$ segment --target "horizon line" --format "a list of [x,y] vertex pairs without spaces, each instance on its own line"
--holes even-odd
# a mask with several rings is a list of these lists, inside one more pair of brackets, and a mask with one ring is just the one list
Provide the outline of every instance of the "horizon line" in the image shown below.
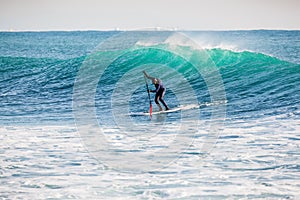
[[177,31],[181,32],[190,31],[209,31],[213,32],[213,31],[217,32],[234,31],[300,31],[300,29],[285,29],[275,28],[277,29],[272,28],[268,29],[264,28],[252,29],[185,29],[171,28],[156,27],[152,28],[134,29],[122,29],[118,28],[110,29],[73,29],[67,30],[59,29],[39,30],[18,30],[14,29],[4,30],[0,30],[0,32],[86,32],[90,31],[109,32],[114,32],[133,31]]

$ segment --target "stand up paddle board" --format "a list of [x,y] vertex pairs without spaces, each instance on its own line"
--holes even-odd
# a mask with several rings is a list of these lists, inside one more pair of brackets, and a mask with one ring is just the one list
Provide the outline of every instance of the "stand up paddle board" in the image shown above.
[[[152,115],[165,114],[169,113],[178,112],[184,110],[194,109],[199,108],[199,105],[184,105],[186,106],[182,106],[170,109],[171,110],[161,111],[152,112]],[[148,116],[151,114],[148,112],[138,112],[136,113],[131,113],[128,115],[133,116]]]

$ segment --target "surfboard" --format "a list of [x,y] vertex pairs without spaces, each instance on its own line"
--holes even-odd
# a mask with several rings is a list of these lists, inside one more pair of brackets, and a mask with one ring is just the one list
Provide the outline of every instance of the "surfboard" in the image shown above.
[[[152,112],[152,115],[166,114],[169,113],[177,112],[185,110],[200,108],[199,107],[198,103],[197,105],[187,105],[181,106],[164,111],[158,111]],[[128,115],[133,116],[148,116],[151,114],[148,112],[138,112],[136,113],[131,113]]]

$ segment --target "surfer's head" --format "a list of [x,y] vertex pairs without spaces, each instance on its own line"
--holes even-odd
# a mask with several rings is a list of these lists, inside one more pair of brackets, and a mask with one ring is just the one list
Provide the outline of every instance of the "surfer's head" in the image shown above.
[[152,79],[152,83],[154,84],[158,84],[159,82],[157,78],[153,78],[155,79]]

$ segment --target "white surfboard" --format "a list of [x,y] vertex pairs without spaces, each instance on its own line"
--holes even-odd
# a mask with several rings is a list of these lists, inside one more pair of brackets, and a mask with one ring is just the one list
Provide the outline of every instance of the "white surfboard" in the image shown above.
[[[179,111],[192,109],[199,108],[199,105],[197,104],[198,105],[194,104],[190,104],[192,105],[187,105],[181,106],[164,111],[158,111],[152,112],[152,115],[165,114],[175,112],[179,112]],[[136,113],[131,113],[128,115],[133,116],[148,116],[151,114],[148,112],[138,112]]]

